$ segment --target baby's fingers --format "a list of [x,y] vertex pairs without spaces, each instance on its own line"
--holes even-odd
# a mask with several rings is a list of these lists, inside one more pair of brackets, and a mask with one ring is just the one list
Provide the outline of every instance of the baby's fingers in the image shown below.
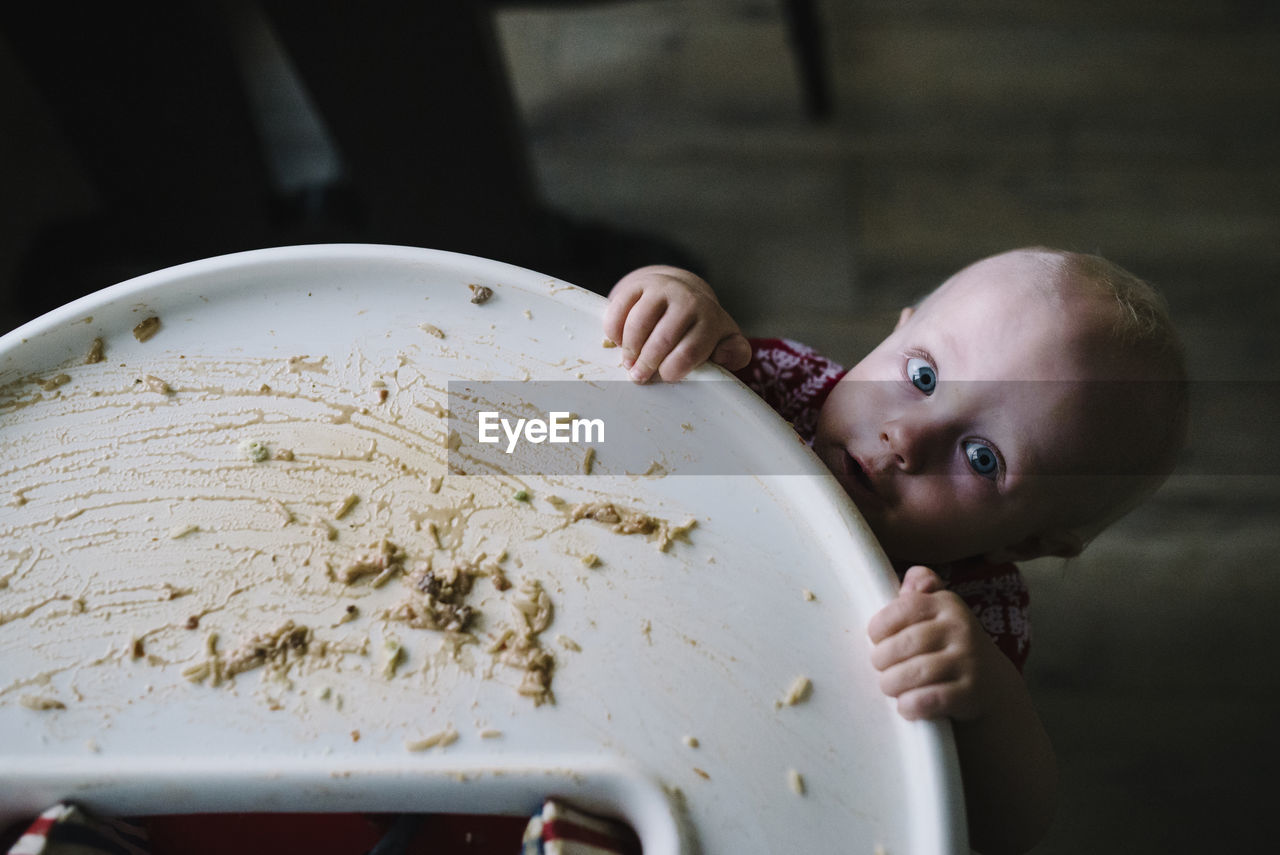
[[644,294],[644,277],[637,271],[622,278],[610,292],[603,319],[603,331],[606,338],[618,345],[622,345],[625,324],[632,309]]
[[747,339],[739,332],[734,332],[717,344],[710,357],[711,361],[731,371],[736,371],[746,367],[751,360],[752,352],[751,346]]
[[873,644],[879,643],[909,626],[929,620],[936,616],[938,608],[934,595],[911,592],[902,592],[872,617],[867,626],[868,635]]
[[676,382],[684,378],[695,368],[707,361],[717,343],[717,334],[713,328],[705,323],[695,322],[687,331],[676,345],[662,361],[658,370],[661,377],[667,382]]
[[[639,383],[648,382],[687,336],[695,321],[694,317],[668,309],[659,322],[652,329],[642,347],[636,353],[629,374],[632,380]],[[632,322],[628,320],[627,331],[629,335]],[[682,354],[677,361],[685,359],[686,355]],[[664,373],[664,379],[673,379]]]
[[955,716],[967,706],[962,698],[962,688],[956,683],[928,684],[908,691],[896,696],[898,713],[904,718],[911,721],[929,719],[937,719]]
[[900,590],[904,592],[911,591],[922,593],[932,593],[945,590],[945,583],[936,573],[929,568],[920,565],[916,565],[909,568],[903,579]]
[[626,316],[621,334],[618,338],[612,339],[621,347],[624,367],[630,369],[651,337],[654,331],[667,313],[669,308],[666,299],[651,294],[642,296],[631,307]]
[[898,664],[920,655],[938,652],[946,648],[948,639],[944,629],[931,620],[909,625],[872,646],[871,663],[876,670],[883,672]]
[[948,701],[960,692],[958,682],[962,676],[959,664],[954,658],[941,653],[932,653],[913,657],[882,672],[879,679],[880,688],[883,693],[898,700],[899,711],[907,718],[927,718],[947,713]]

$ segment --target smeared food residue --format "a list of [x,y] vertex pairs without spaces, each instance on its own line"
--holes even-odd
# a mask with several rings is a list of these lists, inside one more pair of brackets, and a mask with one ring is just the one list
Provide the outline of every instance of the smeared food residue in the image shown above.
[[587,519],[610,525],[615,532],[626,535],[638,534],[645,535],[655,542],[659,550],[665,552],[678,540],[688,542],[688,534],[696,525],[696,520],[690,520],[682,524],[673,526],[666,520],[611,502],[581,503],[573,508],[571,518],[575,521]]
[[[555,704],[558,655],[592,656],[591,615],[575,614],[573,637],[556,628],[559,590],[584,583],[583,569],[620,567],[601,561],[615,535],[641,535],[665,552],[692,529],[601,494],[607,482],[570,500],[501,472],[460,475],[448,466],[459,439],[449,422],[445,383],[403,355],[392,363],[371,364],[357,352],[350,356],[208,358],[189,353],[117,364],[81,358],[47,373],[43,386],[26,377],[0,388],[0,436],[9,452],[2,470],[12,498],[0,526],[0,706],[12,703],[40,712],[117,696],[122,684],[117,669],[146,680],[144,695],[157,691],[176,704],[192,692],[219,690],[242,705],[247,684],[270,710],[305,709],[308,702],[346,713],[369,693],[407,692],[426,699],[469,681],[493,686],[532,706]],[[398,392],[370,409],[367,390],[393,387]],[[154,317],[138,325],[135,335],[148,339],[160,325]],[[417,751],[449,744],[430,735],[412,743]]]

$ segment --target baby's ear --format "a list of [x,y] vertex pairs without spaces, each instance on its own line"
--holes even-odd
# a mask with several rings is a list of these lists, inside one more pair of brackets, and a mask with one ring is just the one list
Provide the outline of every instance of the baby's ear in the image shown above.
[[1079,555],[1087,542],[1077,533],[1069,531],[1055,531],[1044,534],[1031,536],[1018,543],[994,551],[983,557],[993,563],[1015,562],[1050,556],[1069,558]]
[[901,310],[898,320],[895,326],[895,330],[899,328],[906,323],[909,318],[914,314],[915,308],[914,306],[907,306]]

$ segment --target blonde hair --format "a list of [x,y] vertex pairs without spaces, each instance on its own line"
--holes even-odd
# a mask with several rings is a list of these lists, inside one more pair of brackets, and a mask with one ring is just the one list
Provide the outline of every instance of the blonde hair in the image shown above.
[[1169,372],[1185,379],[1185,366],[1181,344],[1171,319],[1166,301],[1151,284],[1101,256],[1047,249],[1038,249],[1063,259],[1064,271],[1114,300],[1116,309],[1112,334],[1117,342],[1159,358]]
[[1102,501],[1096,517],[1078,526],[1087,542],[1154,492],[1170,476],[1186,443],[1189,418],[1189,388],[1184,351],[1163,296],[1151,284],[1113,262],[1096,255],[1039,247],[1027,251],[1044,254],[1060,262],[1058,287],[1082,289],[1104,299],[1114,309],[1106,314],[1110,325],[1100,333],[1108,356],[1135,371],[1139,378],[1123,381],[1125,404],[1134,423],[1133,442],[1144,447],[1133,450],[1136,468],[1112,501]]

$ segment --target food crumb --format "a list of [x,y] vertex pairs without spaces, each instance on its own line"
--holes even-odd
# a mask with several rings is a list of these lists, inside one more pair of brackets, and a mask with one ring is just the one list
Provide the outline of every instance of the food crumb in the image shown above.
[[529,494],[527,490],[523,489],[519,489],[514,492],[513,497],[516,501],[525,502],[529,501]]
[[413,752],[423,751],[438,747],[443,748],[452,744],[458,740],[460,734],[451,724],[447,727],[422,739],[406,741],[405,746],[406,750]]
[[508,578],[500,567],[495,565],[491,567],[490,576],[493,587],[499,591],[504,591],[510,589],[512,585]]
[[315,529],[325,536],[327,540],[332,541],[336,540],[338,536],[338,530],[328,522],[319,516],[315,516],[312,520]]
[[442,340],[445,338],[445,333],[440,328],[428,323],[419,324],[419,328],[428,334]]
[[[280,527],[288,526],[293,520],[293,511],[289,511],[279,499],[273,498],[271,501],[271,509],[280,515]],[[279,459],[279,453],[276,453],[276,459]]]
[[399,642],[388,639],[384,644],[384,657],[382,671],[383,676],[389,680],[394,678],[397,669],[406,659],[407,655],[403,647]]
[[173,390],[166,381],[152,375],[145,375],[143,379],[146,390],[150,392],[167,396],[173,394]]
[[617,343],[605,337],[602,341],[601,347],[607,349],[612,349],[618,347]]
[[348,514],[359,501],[359,497],[353,493],[347,496],[336,505],[334,506],[332,515],[335,520],[340,520]]
[[267,445],[261,441],[253,440],[245,440],[240,443],[239,447],[242,453],[250,460],[255,463],[265,462],[270,456],[270,451]]
[[562,634],[558,634],[556,637],[556,641],[564,648],[575,652],[581,652],[581,647],[576,641]]
[[471,292],[470,302],[474,304],[483,304],[493,297],[493,289],[487,286],[470,283],[467,285]]
[[105,358],[105,350],[104,343],[102,338],[95,338],[91,344],[84,361],[84,365],[102,363]]
[[529,309],[525,309],[522,313],[525,318],[529,320],[533,320],[533,315]]
[[795,794],[803,796],[806,792],[805,782],[803,776],[795,769],[789,769],[787,773],[788,782],[790,787]]
[[792,706],[807,700],[812,691],[812,684],[809,678],[802,675],[796,677],[782,698],[775,702],[775,707]]
[[593,553],[582,556],[581,561],[584,566],[588,568],[593,568],[597,567],[601,564],[601,560],[597,554]]
[[690,748],[698,748],[700,744],[699,740],[695,737],[690,735],[685,735],[682,740],[685,745]]
[[55,376],[47,380],[39,381],[39,384],[44,391],[53,391],[71,381],[71,377],[64,373]]
[[359,730],[352,730],[350,733],[351,740],[354,742],[358,742],[361,738],[361,734]]
[[396,574],[403,570],[403,566],[406,556],[402,549],[390,541],[384,539],[371,547],[375,550],[358,557],[339,572],[336,577],[344,584],[349,585],[370,575],[375,577],[371,585],[378,588]]
[[184,624],[185,628],[189,630],[196,630],[199,626],[199,615],[191,615]]
[[354,604],[348,604],[343,613],[334,625],[336,627],[352,621],[358,618],[360,614],[358,607]]
[[587,448],[582,461],[582,470],[583,474],[591,474],[593,468],[596,452],[594,448]]
[[323,374],[327,372],[326,363],[329,357],[323,356],[312,362],[307,362],[308,355],[304,354],[287,358],[286,364],[288,372],[292,374],[300,374],[305,371]]
[[25,708],[36,711],[65,710],[66,706],[63,702],[55,698],[44,696],[23,695],[18,702]]
[[693,772],[705,780],[710,780],[711,776],[705,771],[697,767],[693,767]]
[[485,739],[490,739],[499,738],[503,735],[501,731],[496,729],[488,728],[480,731],[479,734],[480,738]]
[[179,539],[199,531],[199,526],[194,524],[186,524],[188,525],[176,526],[168,532],[169,539]]
[[156,316],[151,316],[138,323],[132,330],[135,339],[140,342],[145,342],[151,339],[158,331],[160,327],[160,319]]

